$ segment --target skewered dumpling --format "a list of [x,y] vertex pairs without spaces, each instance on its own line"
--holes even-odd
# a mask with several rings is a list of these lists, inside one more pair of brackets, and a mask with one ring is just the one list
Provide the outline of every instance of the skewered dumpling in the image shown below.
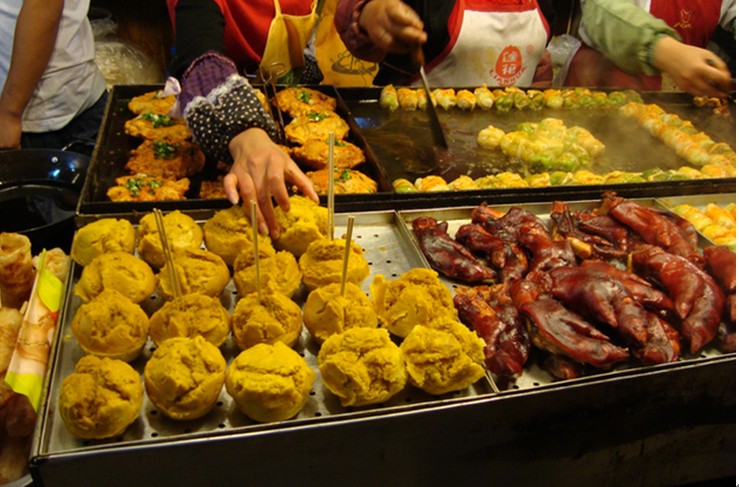
[[139,356],[147,340],[149,327],[149,318],[140,306],[132,302],[119,292],[113,289],[106,289],[88,302],[83,304],[76,310],[71,325],[72,333],[86,353],[130,362]]
[[451,319],[443,321],[437,321],[425,326],[415,326],[401,343],[400,348],[410,383],[430,394],[439,395],[467,388],[484,376],[485,370],[483,366],[484,356],[484,341],[462,323]]
[[87,355],[81,358],[75,366],[75,371],[64,379],[59,392],[58,407],[60,415],[66,427],[72,435],[82,439],[100,439],[114,437],[121,434],[134,422],[138,419],[143,401],[143,389],[139,373],[124,361]]
[[242,351],[259,343],[267,343],[272,344],[279,341],[291,346],[296,342],[302,330],[302,313],[299,305],[289,298],[276,290],[273,283],[268,283],[267,287],[262,289],[260,293],[254,293],[241,298],[235,306],[232,317],[232,331],[233,339]]
[[215,406],[225,381],[226,369],[226,360],[217,347],[198,335],[191,338],[180,337],[167,339],[153,352],[144,369],[144,383],[148,397],[157,408],[169,418],[177,420],[192,420],[204,416]]
[[315,289],[309,293],[304,307],[303,318],[306,327],[317,342],[322,343],[333,334],[340,333],[348,329],[357,327],[374,328],[378,326],[378,318],[373,304],[367,295],[355,283],[347,282],[342,296],[340,283],[334,283]]
[[158,345],[170,338],[202,336],[208,341],[216,346],[222,345],[230,332],[230,316],[227,309],[223,306],[219,298],[193,293],[184,295],[167,302],[152,315],[149,321],[149,334],[154,342]]
[[[192,217],[177,210],[175,210],[163,216],[163,222],[166,235],[172,251],[185,248],[200,248],[203,242],[203,234],[202,230]],[[160,237],[158,230],[154,213],[148,213],[140,220],[138,228],[139,236],[137,250],[140,257],[156,269],[164,266],[165,260]]]
[[259,266],[259,279],[257,283],[257,271],[252,251],[245,251],[236,258],[234,265],[233,281],[240,296],[244,296],[256,292],[258,288],[266,288],[268,282],[272,282],[277,290],[288,297],[292,297],[300,287],[302,276],[297,260],[294,255],[286,251],[279,251],[273,255],[260,257]]
[[80,228],[75,234],[71,248],[70,256],[77,264],[86,266],[96,257],[107,252],[121,251],[133,254],[136,242],[136,231],[131,222],[124,219],[104,218],[87,224]]
[[407,377],[399,347],[391,340],[387,330],[379,328],[352,328],[341,333],[333,335],[324,342],[318,354],[318,364],[323,384],[340,399],[342,406],[361,406],[385,402],[399,392],[405,387]]
[[305,252],[309,244],[313,241],[327,236],[328,218],[328,210],[307,197],[293,194],[290,198],[290,211],[284,212],[279,206],[275,210],[276,218],[280,228],[280,236],[275,242],[276,249],[289,251],[297,258]]
[[[185,248],[174,252],[173,259],[174,267],[179,283],[181,294],[197,293],[215,297],[220,296],[230,281],[230,275],[228,267],[221,257],[214,253],[200,248]],[[175,295],[174,289],[169,277],[168,265],[165,265],[157,276],[157,289],[164,299],[172,299]]]
[[[321,239],[312,242],[299,260],[299,264],[303,277],[303,282],[309,290],[332,283],[341,282],[345,247],[345,241],[341,239]],[[359,285],[369,276],[369,265],[360,246],[352,242],[348,258],[346,277],[346,281]]]
[[271,344],[261,343],[241,352],[234,360],[227,370],[226,387],[241,411],[253,420],[260,422],[282,421],[293,417],[299,413],[308,399],[315,377],[315,373],[301,356],[282,342]]
[[406,337],[415,325],[426,325],[436,320],[457,319],[457,313],[449,289],[442,283],[435,271],[423,268],[414,268],[401,275],[398,279],[387,281],[383,275],[379,274],[375,276],[371,286],[371,292],[382,326],[398,337]]
[[151,268],[147,263],[128,252],[118,251],[102,254],[94,258],[83,270],[74,290],[75,294],[85,301],[89,301],[106,289],[115,289],[135,303],[140,303],[151,295],[156,287],[156,278]]
[[[205,222],[203,228],[205,244],[208,250],[221,257],[228,266],[232,266],[236,257],[243,251],[248,249],[252,250],[254,245],[252,240],[253,230],[250,222],[241,206],[234,206],[227,209],[217,211],[214,215]],[[274,252],[270,238],[264,235],[258,234],[257,243],[260,252]]]

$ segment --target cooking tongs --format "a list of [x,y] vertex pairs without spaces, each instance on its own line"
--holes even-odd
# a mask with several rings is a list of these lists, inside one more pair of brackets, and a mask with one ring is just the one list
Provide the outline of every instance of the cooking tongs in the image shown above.
[[448,144],[443,130],[440,123],[436,109],[436,105],[432,96],[429,86],[424,67],[425,63],[424,55],[421,46],[419,46],[413,54],[413,61],[419,68],[419,72],[424,90],[426,95],[427,101],[425,108],[430,120],[430,125],[434,144],[448,150]]

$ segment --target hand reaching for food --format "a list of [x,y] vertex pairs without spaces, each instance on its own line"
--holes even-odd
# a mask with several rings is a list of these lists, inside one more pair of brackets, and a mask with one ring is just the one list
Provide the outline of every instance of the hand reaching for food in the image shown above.
[[361,13],[358,20],[360,28],[364,30],[376,47],[391,53],[407,53],[425,43],[427,38],[423,23],[415,11],[410,7],[400,0],[375,0],[366,4]]

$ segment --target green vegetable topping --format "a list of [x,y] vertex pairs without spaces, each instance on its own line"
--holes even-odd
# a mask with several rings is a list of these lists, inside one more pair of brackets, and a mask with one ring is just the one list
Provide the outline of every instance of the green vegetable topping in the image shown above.
[[298,99],[302,102],[306,103],[310,103],[311,101],[311,96],[309,92],[305,91],[300,91],[297,96]]
[[164,160],[172,159],[175,155],[178,145],[173,145],[169,143],[162,141],[154,141],[153,146],[155,157],[159,159],[166,159]]

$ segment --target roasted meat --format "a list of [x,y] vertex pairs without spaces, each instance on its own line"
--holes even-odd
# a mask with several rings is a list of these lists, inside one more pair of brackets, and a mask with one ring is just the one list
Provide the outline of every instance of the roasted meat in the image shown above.
[[420,248],[432,267],[448,277],[471,283],[476,283],[495,280],[495,271],[478,261],[468,249],[453,239],[447,232],[448,222],[438,222],[432,217],[416,217],[412,223],[413,231],[419,242]]
[[625,361],[630,357],[628,350],[613,344],[608,336],[599,331],[575,313],[569,310],[556,300],[545,297],[523,304],[520,310],[529,320],[529,330],[533,344],[538,348],[556,354],[562,354],[578,362],[585,363],[600,369],[609,369],[617,363]]
[[653,246],[645,246],[633,254],[633,263],[638,274],[657,280],[674,302],[675,311],[681,320],[678,326],[682,337],[690,344],[690,353],[696,353],[716,336],[724,307],[725,298],[723,293],[712,277],[687,259],[667,252],[661,248]]
[[517,309],[509,302],[492,304],[485,298],[486,290],[481,288],[460,288],[453,299],[461,321],[474,329],[485,342],[484,354],[486,368],[497,375],[508,377],[516,377],[521,374],[529,355],[530,349],[530,338]]
[[681,256],[699,266],[703,266],[703,258],[698,251],[697,242],[697,233],[690,223],[676,215],[645,206],[633,201],[618,197],[612,193],[607,193],[604,197],[604,203],[608,209],[610,215],[636,233],[647,243],[658,246],[673,254]]
[[499,272],[501,282],[506,283],[523,277],[528,269],[528,259],[524,251],[515,242],[511,242],[491,234],[484,229],[482,225],[471,223],[461,225],[455,236],[455,240],[471,251],[483,254],[491,266]]

